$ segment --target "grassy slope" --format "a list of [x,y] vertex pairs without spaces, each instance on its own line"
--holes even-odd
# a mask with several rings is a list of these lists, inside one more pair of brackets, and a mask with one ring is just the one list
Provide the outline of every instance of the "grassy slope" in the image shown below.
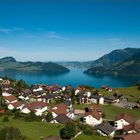
[[4,127],[5,126],[11,126],[16,127],[20,129],[22,134],[28,138],[27,140],[40,140],[41,135],[42,136],[47,137],[45,136],[55,135],[59,135],[59,128],[60,130],[62,126],[54,124],[50,124],[42,122],[26,122],[21,120],[17,120],[10,118],[10,121],[8,122],[2,122],[2,117],[0,117],[0,128]]
[[[102,108],[102,110],[105,115],[105,119],[113,120],[118,114],[126,113],[127,114],[133,117],[137,120],[138,119],[140,119],[140,110],[134,110],[122,108],[111,105],[103,105]],[[79,105],[74,105],[74,108],[77,109],[84,109],[90,105],[81,104]]]
[[[114,88],[113,91],[114,92],[122,93],[123,96],[127,97],[129,102],[135,102],[136,103],[140,97],[140,89],[139,91],[137,86],[132,86],[134,87],[120,88]],[[110,95],[112,94],[104,90],[101,90],[101,93],[104,95]]]

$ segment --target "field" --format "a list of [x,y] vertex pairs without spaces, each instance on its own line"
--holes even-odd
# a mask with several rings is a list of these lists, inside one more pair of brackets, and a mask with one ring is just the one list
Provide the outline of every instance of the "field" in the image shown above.
[[[3,122],[2,119],[3,118],[1,115],[0,120],[0,128],[4,127],[5,126],[12,126],[18,128],[19,128],[22,134],[22,135],[26,136],[26,140],[40,140],[40,136],[41,137],[43,136],[44,138],[51,135],[59,136],[59,130],[64,126],[57,124],[51,124],[43,122],[26,122],[22,120],[12,119],[12,117],[9,118],[9,122]],[[105,137],[92,135],[93,136],[89,136],[82,134],[81,135],[74,139],[75,140],[91,140],[95,139],[96,140],[110,140],[110,139]]]
[[[136,103],[140,97],[140,89],[139,91],[137,86],[132,86],[134,87],[120,88],[115,88],[114,87],[113,92],[117,92],[120,93],[125,97],[127,97],[129,102],[133,102]],[[106,91],[101,89],[102,90],[100,90],[103,95],[110,95],[112,94]]]
[[9,121],[10,122],[2,122],[2,117],[0,117],[0,128],[4,127],[5,126],[12,126],[20,129],[21,133],[28,138],[26,139],[29,140],[40,140],[40,138],[41,136],[46,137],[52,135],[59,135],[59,131],[62,127],[62,126],[54,124],[51,124],[43,122],[26,122],[22,120],[19,120],[10,118]]
[[[140,119],[140,110],[135,110],[127,109],[119,107],[117,107],[113,105],[103,105],[102,108],[102,110],[105,115],[105,119],[111,120],[115,119],[115,117],[119,114],[125,113],[133,117],[137,120],[138,119]],[[77,105],[78,104],[74,105],[74,108],[77,109],[84,109],[90,105],[83,104]]]

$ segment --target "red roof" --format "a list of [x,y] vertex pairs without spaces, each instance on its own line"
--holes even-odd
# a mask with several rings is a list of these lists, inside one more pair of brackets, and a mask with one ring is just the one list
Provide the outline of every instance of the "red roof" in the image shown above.
[[124,140],[140,140],[140,133],[136,134],[127,135],[123,136]]
[[42,101],[35,101],[37,102],[32,102],[25,105],[24,108],[28,108],[30,110],[35,112],[37,108],[38,109],[41,109],[47,106],[47,103],[46,103]]
[[134,119],[128,115],[126,114],[122,114],[118,116],[117,116],[115,120],[116,121],[121,120],[122,119],[131,124],[132,123],[134,123]]
[[138,133],[140,130],[140,125],[135,123],[131,123],[133,124],[130,124],[126,126],[124,126],[123,130],[127,132],[133,130],[137,131]]
[[22,102],[18,101],[13,103],[8,103],[11,104],[16,108],[21,106],[22,104]]
[[67,105],[65,104],[59,104],[55,106],[50,109],[50,112],[54,112],[58,115],[63,114],[67,115],[68,113],[67,109],[68,109]]
[[98,120],[100,120],[102,116],[99,112],[95,111],[91,112],[85,112],[85,117],[90,115]]
[[9,95],[11,96],[4,96],[4,99],[9,101],[10,102],[17,100],[17,98],[13,95]]

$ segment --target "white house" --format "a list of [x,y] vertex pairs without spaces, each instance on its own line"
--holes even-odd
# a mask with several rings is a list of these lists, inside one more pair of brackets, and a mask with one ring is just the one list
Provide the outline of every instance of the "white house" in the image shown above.
[[4,96],[5,102],[8,103],[12,103],[17,102],[17,98],[13,95],[9,95],[11,96]]
[[95,111],[92,111],[94,112],[86,112],[83,118],[84,122],[89,125],[94,126],[95,126],[102,123],[103,119],[102,120],[102,116],[99,112]]
[[8,105],[8,109],[11,110],[16,109],[20,109],[21,110],[24,105],[24,104],[19,101],[16,102],[12,103],[9,103]]
[[126,114],[122,114],[122,115],[117,116],[115,120],[115,124],[114,122],[115,125],[114,125],[117,130],[123,129],[124,127],[132,123],[134,123],[134,119]]
[[93,103],[98,104],[102,104],[103,106],[104,102],[104,97],[102,96],[97,96],[95,95],[90,97],[90,102]]
[[99,134],[103,136],[107,136],[114,137],[115,132],[115,128],[113,126],[106,122],[104,122],[96,126],[96,129]]
[[50,111],[52,114],[53,118],[54,118],[61,114],[64,114],[70,118],[73,118],[74,117],[74,113],[70,112],[67,105],[62,103],[63,104],[59,104],[51,108]]
[[22,108],[21,112],[27,114],[31,112],[32,111],[38,116],[42,116],[42,115],[46,110],[47,112],[48,106],[47,108],[47,103],[40,101],[35,101],[37,102],[32,102],[28,104],[27,104]]
[[42,91],[43,89],[41,85],[33,85],[33,92]]
[[12,94],[6,91],[3,91],[2,94],[2,96],[11,96]]

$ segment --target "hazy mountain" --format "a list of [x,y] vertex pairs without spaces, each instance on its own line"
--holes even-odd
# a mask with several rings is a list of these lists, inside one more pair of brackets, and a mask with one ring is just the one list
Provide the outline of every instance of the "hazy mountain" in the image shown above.
[[70,69],[66,68],[65,67],[55,63],[51,62],[45,62],[47,63],[41,62],[30,62],[32,61],[26,62],[18,62],[12,57],[3,57],[5,58],[1,58],[0,61],[0,69],[3,70],[14,70],[29,71],[33,71],[48,72],[54,72],[59,73],[68,72],[69,70]]

